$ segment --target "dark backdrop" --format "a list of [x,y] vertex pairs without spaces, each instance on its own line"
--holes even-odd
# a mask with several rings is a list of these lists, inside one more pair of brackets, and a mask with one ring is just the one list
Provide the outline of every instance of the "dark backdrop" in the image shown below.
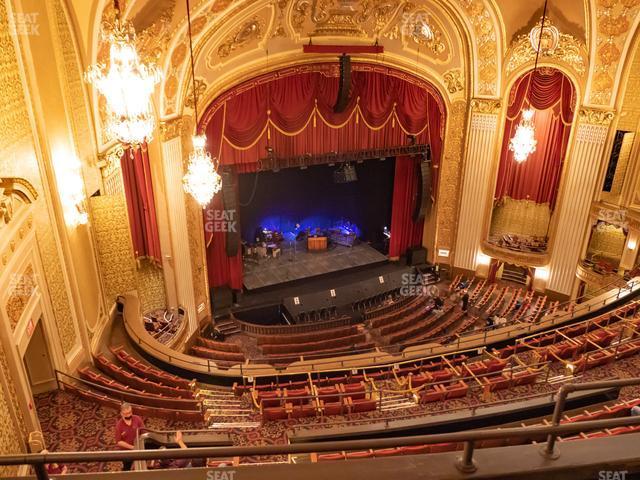
[[383,226],[390,227],[395,160],[390,158],[383,161],[377,159],[355,164],[358,180],[354,182],[339,184],[334,183],[333,174],[337,166],[320,165],[301,169],[297,168],[285,169],[275,172],[259,172],[239,175],[240,218],[242,238],[250,242],[254,240],[256,229],[260,227],[285,232],[294,232],[296,222],[303,228],[329,228],[340,222],[350,222],[357,226],[360,239],[379,243]]

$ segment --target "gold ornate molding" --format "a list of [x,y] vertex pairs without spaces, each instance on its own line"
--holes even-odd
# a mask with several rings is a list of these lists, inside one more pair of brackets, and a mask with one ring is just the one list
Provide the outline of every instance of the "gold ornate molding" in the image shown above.
[[161,122],[160,127],[160,137],[162,141],[168,141],[181,136],[183,128],[183,121],[182,116],[168,121]]
[[[580,75],[584,75],[586,71],[587,53],[586,47],[583,42],[568,34],[559,33],[558,45],[554,48],[549,50],[540,49],[540,56],[542,60],[550,60],[568,65]],[[511,74],[521,66],[529,62],[534,63],[537,51],[531,46],[530,34],[522,34],[514,41],[510,50],[505,68],[507,75]],[[545,22],[545,33],[547,29],[547,25]]]
[[244,23],[234,34],[228,37],[217,49],[218,56],[222,59],[228,57],[233,51],[246,45],[254,39],[260,39],[263,35],[265,31],[265,27],[261,19],[256,17]]
[[499,111],[502,105],[500,100],[475,98],[470,101],[471,110],[475,112],[489,114],[497,114]]
[[446,72],[443,77],[446,86],[449,93],[454,94],[461,92],[464,92],[464,75],[461,69],[453,69]]
[[36,283],[32,265],[28,265],[23,272],[19,274],[15,274],[11,281],[11,293],[6,303],[5,307],[9,320],[11,331],[13,331],[18,323],[36,287]]
[[609,126],[615,116],[615,112],[610,110],[597,109],[593,108],[581,107],[578,113],[579,122],[589,124],[596,125]]
[[618,286],[626,286],[626,283],[623,278],[615,274],[599,274],[590,269],[586,268],[579,263],[577,267],[576,274],[577,278],[592,286],[603,287],[610,285],[613,283],[618,284]]
[[519,252],[498,247],[486,241],[482,242],[482,252],[491,257],[507,263],[524,266],[541,267],[548,265],[551,257],[550,252],[538,253],[531,253]]

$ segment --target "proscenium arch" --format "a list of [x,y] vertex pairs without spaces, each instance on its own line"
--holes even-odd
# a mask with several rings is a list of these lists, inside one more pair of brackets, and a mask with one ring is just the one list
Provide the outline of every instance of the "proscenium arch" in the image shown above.
[[[457,33],[456,41],[460,44],[462,56],[461,62],[466,86],[464,94],[468,97],[474,96],[477,90],[475,70],[476,43],[475,34],[460,5],[460,0],[438,0],[436,7],[446,13],[448,23]],[[314,58],[300,52],[288,50],[279,59],[276,53],[270,61],[273,65],[266,66],[266,58],[233,69],[220,80],[209,86],[202,103],[206,105],[228,87],[246,79],[249,75],[237,71],[252,68],[252,77],[270,71],[272,66],[277,69],[287,64],[297,64],[304,62],[318,63],[318,57]],[[160,87],[159,104],[163,119],[166,120],[184,115],[184,102],[191,85],[191,73],[185,61],[178,70],[176,101],[175,111],[168,113],[164,90],[171,61],[171,55],[176,47],[182,42],[186,33],[186,19],[175,30],[162,65],[165,77]],[[438,86],[440,91],[445,92],[444,99],[450,100],[441,75],[425,65],[424,61],[420,62],[420,67],[416,69],[416,57],[412,51],[404,55],[386,53],[380,57],[383,65],[405,70],[413,73]],[[499,95],[499,87],[502,80],[499,72],[502,64],[501,53],[504,49],[503,28],[494,7],[491,2],[491,17],[494,21],[493,26],[500,32],[496,36],[497,50],[495,55],[497,91],[495,96]],[[196,58],[203,52],[204,46],[210,37],[209,31],[218,28],[218,16],[194,37],[194,50]],[[196,18],[213,5],[214,1],[206,1],[192,10],[192,18]],[[247,15],[243,13],[243,7],[235,6],[232,17],[246,19]],[[374,57],[360,57],[354,56],[354,60],[375,63]],[[248,7],[253,11],[270,4],[266,2],[258,6],[254,4]],[[352,37],[344,37],[347,42],[354,42]],[[292,43],[297,47],[301,47],[302,43]],[[333,37],[331,41],[340,41]]]

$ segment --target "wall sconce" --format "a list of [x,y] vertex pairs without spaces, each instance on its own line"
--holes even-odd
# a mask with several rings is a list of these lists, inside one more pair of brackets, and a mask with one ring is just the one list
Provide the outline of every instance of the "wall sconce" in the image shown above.
[[477,264],[482,265],[490,265],[491,261],[491,257],[481,252],[477,252],[476,260]]
[[630,239],[627,243],[627,248],[630,250],[635,250],[637,245],[637,241],[634,239]]
[[536,268],[535,271],[535,275],[534,273],[535,278],[539,280],[546,281],[548,280],[550,272],[547,268],[541,267],[543,268]]
[[70,227],[76,227],[80,225],[88,223],[88,216],[85,205],[86,195],[85,197],[83,179],[81,173],[81,166],[79,160],[74,156],[68,156],[58,155],[54,157],[54,167],[60,200],[62,204],[65,222]]

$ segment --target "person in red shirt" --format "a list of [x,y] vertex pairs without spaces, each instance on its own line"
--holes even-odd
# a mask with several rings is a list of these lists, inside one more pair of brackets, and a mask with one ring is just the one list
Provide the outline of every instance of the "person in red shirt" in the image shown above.
[[[131,405],[127,403],[122,403],[120,411],[120,417],[116,423],[115,438],[117,448],[121,450],[135,450],[135,441],[139,430],[144,429],[144,424],[141,416],[133,415]],[[132,469],[133,461],[123,461],[123,470],[128,471]]]
[[[50,464],[46,464],[45,467],[49,475],[65,475],[67,472],[67,466],[62,466],[56,463],[52,463]],[[45,454],[49,453],[48,450],[44,449],[39,453]]]

